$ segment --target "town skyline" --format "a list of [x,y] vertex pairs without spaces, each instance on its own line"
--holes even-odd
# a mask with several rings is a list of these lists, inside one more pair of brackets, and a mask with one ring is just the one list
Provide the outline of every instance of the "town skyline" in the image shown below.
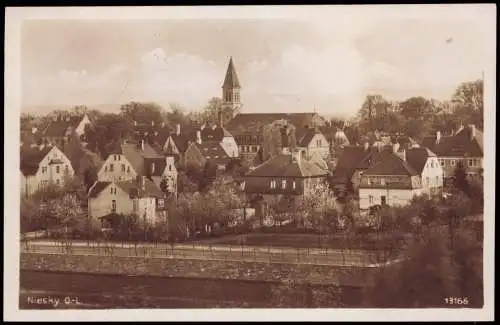
[[153,101],[165,107],[170,103],[178,103],[190,111],[202,109],[211,97],[221,97],[221,87],[229,58],[233,58],[242,86],[243,112],[315,112],[327,116],[350,117],[357,112],[367,94],[379,94],[390,100],[402,100],[414,96],[422,96],[439,100],[449,99],[457,86],[462,82],[480,79],[490,52],[486,41],[488,34],[480,32],[484,25],[481,20],[466,19],[462,17],[444,20],[430,16],[426,19],[400,19],[393,15],[382,22],[383,17],[366,19],[366,15],[361,12],[330,22],[298,19],[266,20],[206,20],[98,21],[53,20],[24,22],[22,37],[22,84],[23,112],[45,112],[51,109],[83,105],[111,112],[118,111],[121,104],[131,101]]

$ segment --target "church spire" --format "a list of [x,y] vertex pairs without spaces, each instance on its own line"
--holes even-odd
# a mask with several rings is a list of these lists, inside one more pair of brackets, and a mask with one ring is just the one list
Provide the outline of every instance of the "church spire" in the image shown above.
[[232,57],[231,55],[229,62],[226,74],[222,88],[241,88],[236,71],[233,61]]

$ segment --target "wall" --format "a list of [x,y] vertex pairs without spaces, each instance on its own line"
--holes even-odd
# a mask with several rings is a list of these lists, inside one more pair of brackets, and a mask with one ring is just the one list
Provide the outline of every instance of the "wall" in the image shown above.
[[[460,161],[466,166],[469,173],[478,174],[483,167],[483,157],[471,157],[467,158],[459,157],[439,157],[438,160],[440,161],[443,171],[445,177],[451,177],[453,176],[458,163]],[[474,161],[469,161],[472,159]]]
[[[124,191],[119,187],[112,183],[107,187],[95,198],[89,198],[88,206],[89,214],[93,219],[98,220],[97,218],[101,217],[108,214],[112,212],[112,200],[116,200],[116,213],[121,214],[119,213],[127,214],[133,212],[133,205],[132,201],[129,197],[129,194]],[[110,188],[112,187],[116,188],[116,194],[112,194]]]
[[[323,159],[327,160],[330,154],[330,148],[329,144],[327,140],[323,134],[315,134],[313,138],[309,144],[307,148],[307,155],[308,157],[312,157],[314,153],[318,153]],[[317,141],[321,141],[320,146],[317,145]]]
[[[381,196],[386,196],[386,203],[389,205],[407,205],[414,195],[420,195],[422,191],[421,189],[410,189],[406,190],[400,189],[391,189],[363,188],[359,188],[359,201],[360,209],[367,209],[371,206],[381,204]],[[373,196],[373,201],[370,205],[369,196]]]
[[[303,179],[298,178],[266,177],[245,177],[245,193],[272,194],[292,194],[296,195],[304,193],[304,188]],[[276,188],[271,188],[271,182],[272,180],[276,181]],[[286,179],[286,186],[284,190],[282,187],[282,181]],[[295,190],[293,187],[293,182],[295,182]]]
[[[137,176],[136,172],[129,161],[125,157],[124,155],[118,154],[110,154],[102,166],[98,173],[98,181],[118,181],[135,180]],[[113,164],[113,171],[110,171],[110,165]],[[125,172],[122,171],[122,165],[125,165]],[[126,171],[129,170],[129,172]]]
[[371,284],[374,268],[342,268],[323,265],[252,262],[199,259],[157,258],[81,255],[31,254],[22,252],[20,263],[20,270],[37,270],[82,273],[91,273],[125,275],[137,275],[220,279],[232,279],[260,281],[266,281],[301,280],[309,283],[320,284],[338,284],[348,286],[363,286]]
[[424,168],[422,172],[422,178],[423,192],[427,194],[431,195],[431,192],[434,192],[433,189],[443,189],[443,170],[437,158],[435,157],[429,157]]
[[221,142],[222,149],[223,148],[230,158],[231,157],[235,158],[239,157],[239,151],[238,146],[236,143],[235,139],[232,137],[224,136]]

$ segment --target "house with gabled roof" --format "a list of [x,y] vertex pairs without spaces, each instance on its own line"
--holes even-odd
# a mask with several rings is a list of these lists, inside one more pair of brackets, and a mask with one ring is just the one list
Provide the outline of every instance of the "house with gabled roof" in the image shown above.
[[216,166],[218,170],[224,170],[230,161],[231,161],[232,157],[228,155],[221,142],[217,141],[202,141],[201,136],[201,131],[197,131],[197,139],[195,142],[191,142],[188,147],[185,154],[185,161],[186,165],[192,164],[193,165],[204,166],[208,160],[209,161]]
[[175,196],[177,191],[177,171],[175,164],[174,157],[166,155],[163,153],[161,148],[153,144],[149,144],[143,140],[139,143],[133,142],[122,143],[114,148],[102,166],[98,173],[98,181],[128,181],[133,180],[140,176],[147,176],[160,190],[162,181],[165,181],[169,192]]
[[297,140],[297,147],[305,152],[305,156],[309,158],[315,155],[319,155],[323,160],[328,160],[330,155],[330,146],[326,138],[321,131],[317,128],[307,128],[303,133],[301,137]]
[[423,139],[422,145],[428,148],[437,155],[439,161],[444,171],[445,178],[453,177],[456,168],[459,162],[467,169],[467,173],[471,176],[482,176],[484,151],[483,144],[483,133],[473,125],[468,125],[467,127],[461,126],[457,132],[449,136],[444,136],[438,131],[434,136],[430,136]]
[[74,171],[70,161],[66,155],[56,146],[50,145],[24,145],[20,147],[20,164],[21,194],[25,196],[29,196],[50,184],[59,185],[63,185],[66,180],[74,176]]
[[92,125],[92,121],[90,120],[88,115],[86,113],[82,115],[53,116],[53,118],[41,132],[41,136],[50,143],[63,147],[69,140],[70,137],[74,132],[81,140],[85,133],[85,129],[87,125]]
[[443,186],[443,171],[435,154],[426,148],[418,147],[420,148],[401,149],[398,142],[390,146],[385,147],[379,154],[374,157],[368,168],[361,173],[359,188],[359,201],[360,209],[367,209],[375,205],[407,205],[413,197],[423,194],[436,195],[441,193]]
[[140,221],[147,223],[153,223],[160,220],[164,216],[162,213],[165,209],[165,199],[163,194],[155,184],[145,176],[139,176],[135,179],[120,181],[98,181],[89,189],[88,196],[88,215],[94,224],[101,224],[104,228],[106,224],[113,223],[113,217],[122,214],[133,214],[137,216]]
[[284,200],[283,205],[291,207],[300,200],[303,195],[308,193],[315,185],[326,181],[329,172],[320,165],[306,159],[301,151],[294,151],[292,152],[285,148],[283,153],[268,160],[244,175],[244,190],[250,203],[253,204],[257,214],[261,216],[267,215],[269,207],[273,202]]

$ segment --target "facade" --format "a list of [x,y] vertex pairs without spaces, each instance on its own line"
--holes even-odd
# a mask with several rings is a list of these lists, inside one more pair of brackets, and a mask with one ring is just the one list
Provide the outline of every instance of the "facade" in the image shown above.
[[297,145],[299,149],[304,151],[306,158],[309,159],[314,156],[317,155],[326,161],[329,160],[330,152],[330,146],[325,136],[316,128],[308,128],[305,133],[298,141]]
[[372,166],[362,173],[359,188],[359,205],[360,209],[367,209],[375,205],[406,205],[414,196],[422,194],[423,188],[420,175],[409,165],[404,156],[405,152],[394,152],[390,149],[384,150],[379,158]]
[[317,184],[326,181],[328,171],[313,163],[303,158],[300,151],[289,152],[286,148],[282,154],[272,158],[257,167],[245,175],[243,188],[248,200],[253,206],[260,217],[267,215],[270,206],[277,202],[283,207],[293,209],[293,206]]
[[88,214],[94,224],[100,224],[103,219],[110,215],[123,214],[133,214],[138,216],[141,222],[152,223],[158,221],[159,217],[157,210],[163,210],[165,203],[163,194],[152,181],[143,176],[139,176],[136,180],[120,181],[98,181],[89,189],[88,200]]
[[24,146],[20,148],[20,165],[21,193],[25,196],[30,196],[38,190],[50,184],[57,185],[63,185],[66,180],[74,176],[74,171],[70,161],[64,153],[57,146],[44,145],[39,146]]
[[462,127],[454,134],[450,136],[443,136],[438,131],[435,136],[424,138],[423,145],[427,147],[436,154],[443,169],[445,178],[453,177],[456,168],[460,162],[466,169],[469,176],[482,176],[484,151],[483,144],[483,133],[472,124],[466,127]]
[[444,172],[436,155],[427,148],[420,147],[418,148],[414,148],[406,149],[405,152],[406,160],[420,176],[422,185],[422,193],[430,195],[437,195],[442,193],[444,182]]

